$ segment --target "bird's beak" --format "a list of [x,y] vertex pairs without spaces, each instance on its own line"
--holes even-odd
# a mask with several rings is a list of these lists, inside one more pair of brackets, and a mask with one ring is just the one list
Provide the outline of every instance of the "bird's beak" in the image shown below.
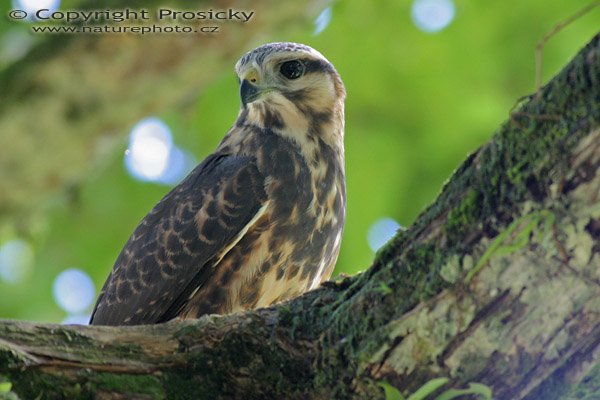
[[261,93],[261,91],[259,87],[249,82],[249,81],[245,79],[241,81],[240,90],[240,95],[243,106],[246,107],[246,105],[254,101],[258,98]]

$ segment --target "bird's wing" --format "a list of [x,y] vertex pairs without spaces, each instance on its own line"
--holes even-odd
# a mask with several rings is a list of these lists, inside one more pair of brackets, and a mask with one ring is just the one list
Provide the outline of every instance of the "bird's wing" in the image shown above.
[[264,211],[267,198],[264,188],[264,178],[257,168],[255,158],[218,154],[213,154],[192,171],[184,181],[165,196],[141,222],[132,235],[121,252],[100,294],[89,323],[99,325],[126,325],[155,323],[172,319],[194,291],[210,276],[215,260],[222,256],[247,230],[249,224],[256,220],[257,214]]

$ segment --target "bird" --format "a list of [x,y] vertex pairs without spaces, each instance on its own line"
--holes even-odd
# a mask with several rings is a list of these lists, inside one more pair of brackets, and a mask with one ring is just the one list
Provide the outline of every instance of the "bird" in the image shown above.
[[321,53],[307,45],[287,41],[264,44],[244,54],[235,65],[240,90],[241,106],[235,122],[217,147],[176,186],[162,198],[142,220],[124,245],[99,295],[90,319],[91,325],[133,325],[156,324],[176,319],[195,319],[208,314],[227,314],[265,307],[292,298],[317,287],[331,276],[339,254],[346,213],[346,190],[344,166],[344,105],[346,94],[343,82],[335,68]]

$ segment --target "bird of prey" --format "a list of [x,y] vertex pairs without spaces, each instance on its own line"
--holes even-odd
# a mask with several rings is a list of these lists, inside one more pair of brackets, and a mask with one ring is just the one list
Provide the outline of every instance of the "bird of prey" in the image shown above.
[[248,52],[236,63],[235,70],[240,82],[241,109],[235,123],[212,154],[205,159],[177,186],[170,191],[143,219],[126,243],[102,289],[89,322],[95,325],[134,325],[159,323],[174,319],[197,318],[205,314],[223,314],[266,306],[298,295],[317,286],[330,277],[339,252],[345,217],[346,202],[343,146],[345,88],[335,68],[322,54],[308,46],[294,43],[269,43]]

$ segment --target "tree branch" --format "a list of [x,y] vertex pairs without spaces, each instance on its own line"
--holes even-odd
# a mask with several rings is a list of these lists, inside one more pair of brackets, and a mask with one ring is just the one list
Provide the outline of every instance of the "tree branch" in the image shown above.
[[268,309],[225,316],[208,316],[196,321],[172,322],[162,325],[119,328],[53,325],[6,321],[0,323],[0,373],[12,382],[15,393],[24,398],[75,398],[193,399],[266,398],[308,399],[383,398],[383,390],[376,383],[385,380],[407,395],[435,377],[450,377],[445,389],[477,382],[490,386],[496,399],[552,399],[582,387],[577,384],[597,378],[600,335],[600,99],[600,35],[596,36],[539,94],[524,100],[488,143],[469,157],[451,178],[434,204],[422,213],[415,223],[380,251],[370,269],[361,275],[330,283],[299,298]]

